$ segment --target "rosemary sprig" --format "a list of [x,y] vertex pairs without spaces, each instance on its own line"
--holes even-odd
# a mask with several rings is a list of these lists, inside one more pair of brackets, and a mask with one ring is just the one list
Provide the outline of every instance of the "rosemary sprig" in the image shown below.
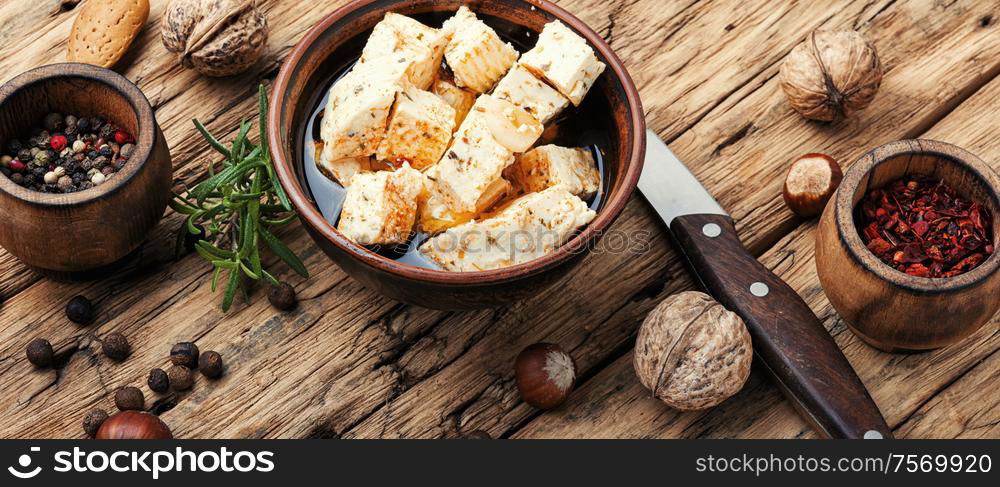
[[310,275],[301,260],[274,234],[273,229],[294,220],[296,215],[283,189],[277,179],[266,143],[266,124],[267,102],[265,86],[259,85],[259,144],[255,145],[248,137],[252,124],[242,120],[237,136],[230,147],[223,146],[196,118],[192,122],[211,147],[223,156],[222,167],[216,172],[217,162],[209,162],[209,177],[183,194],[175,193],[170,207],[187,217],[178,235],[178,243],[184,242],[187,234],[199,236],[194,248],[197,253],[214,265],[211,290],[215,291],[224,272],[226,277],[222,306],[223,311],[228,311],[238,289],[247,297],[247,283],[262,279],[276,285],[279,281],[262,266],[260,251],[261,242],[298,274],[306,278]]

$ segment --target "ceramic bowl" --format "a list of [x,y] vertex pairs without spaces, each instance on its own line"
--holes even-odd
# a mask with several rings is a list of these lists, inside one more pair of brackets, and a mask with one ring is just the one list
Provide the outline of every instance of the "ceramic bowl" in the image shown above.
[[973,333],[990,320],[1000,306],[1000,255],[996,252],[970,271],[951,278],[922,278],[901,272],[884,263],[864,245],[854,220],[853,211],[868,191],[906,175],[921,174],[942,180],[965,198],[979,202],[989,210],[993,232],[993,246],[997,246],[997,232],[1000,227],[1000,177],[982,160],[965,150],[950,144],[927,140],[904,140],[881,146],[864,155],[852,165],[821,217],[816,244],[816,263],[820,281],[831,303],[852,330],[869,344],[886,351],[917,351],[939,348],[956,342]]
[[25,139],[32,128],[38,126],[45,115],[52,112],[107,117],[136,137],[134,152],[124,167],[104,184],[79,192],[63,194],[37,192],[17,185],[7,177],[0,175],[0,213],[4,216],[0,229],[0,245],[30,267],[50,277],[70,279],[97,277],[138,247],[161,217],[171,196],[172,169],[170,155],[163,135],[155,120],[150,103],[133,83],[113,71],[85,64],[66,63],[43,66],[23,73],[0,87],[0,144],[14,138]]
[[619,215],[637,185],[645,151],[643,111],[635,87],[620,60],[598,34],[568,12],[544,0],[503,0],[470,3],[474,12],[508,41],[527,43],[529,48],[545,23],[558,19],[585,38],[607,67],[589,93],[587,102],[599,107],[591,128],[605,133],[607,142],[601,149],[604,160],[603,202],[594,221],[558,250],[531,262],[498,270],[458,273],[415,266],[384,257],[352,242],[336,230],[319,211],[304,177],[302,143],[308,120],[337,70],[357,59],[373,26],[389,11],[411,16],[436,27],[467,1],[456,0],[356,1],[330,14],[307,33],[287,57],[272,88],[268,126],[269,143],[278,176],[313,240],[345,271],[365,285],[397,300],[426,307],[445,309],[470,309],[499,305],[529,296],[554,283],[584,256],[599,237]]

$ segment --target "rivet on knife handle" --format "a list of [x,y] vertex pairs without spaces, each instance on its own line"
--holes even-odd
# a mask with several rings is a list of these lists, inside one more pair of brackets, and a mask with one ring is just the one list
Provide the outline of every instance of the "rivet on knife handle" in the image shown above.
[[724,305],[741,316],[750,330],[756,356],[774,377],[795,406],[825,435],[834,438],[891,438],[892,433],[864,386],[835,342],[808,306],[796,292],[749,254],[738,239],[732,220],[728,216],[714,214],[679,215],[670,223],[670,229],[689,264],[708,292]]

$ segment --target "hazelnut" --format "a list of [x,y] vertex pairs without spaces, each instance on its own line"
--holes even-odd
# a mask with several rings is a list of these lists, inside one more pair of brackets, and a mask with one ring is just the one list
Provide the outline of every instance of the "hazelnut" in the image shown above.
[[865,37],[854,31],[813,32],[810,37],[793,49],[781,65],[779,80],[782,88],[793,108],[805,118],[823,121],[833,121],[850,116],[853,112],[864,108],[872,102],[879,88],[883,73],[881,64],[875,48]]
[[147,384],[152,391],[159,393],[167,392],[169,388],[170,384],[168,376],[166,372],[159,368],[155,368],[150,371],[147,381]]
[[44,339],[36,338],[29,343],[26,348],[26,353],[28,361],[37,367],[44,368],[52,365],[54,356],[54,352],[50,342]]
[[522,400],[534,407],[541,409],[552,409],[563,403],[568,396],[574,385],[576,377],[576,368],[573,359],[557,345],[548,343],[538,343],[526,347],[518,356],[515,363],[515,373],[517,386]]
[[642,384],[652,391],[653,395],[671,407],[682,410],[700,410],[715,406],[739,391],[749,376],[752,353],[750,335],[740,317],[725,308],[709,296],[701,292],[687,291],[668,297],[647,316],[640,328],[634,351],[634,368]]
[[88,437],[92,438],[96,436],[98,431],[102,425],[109,417],[107,413],[103,410],[95,408],[91,410],[84,416],[83,423],[83,428]]
[[254,64],[264,52],[268,35],[267,18],[257,9],[254,1],[240,0],[173,0],[168,6],[161,23],[161,39],[167,50],[176,53],[184,67],[194,69],[205,76],[228,76],[244,71]]
[[297,304],[296,294],[293,287],[287,283],[283,282],[276,285],[272,284],[269,288],[268,293],[268,300],[274,308],[284,311],[292,310]]
[[98,439],[173,439],[172,434],[166,424],[155,415],[144,412],[130,410],[120,412],[105,420],[98,430],[95,436]]
[[791,165],[787,173],[783,189],[783,195],[786,205],[796,214],[805,218],[809,218],[819,215],[843,179],[843,173],[838,163],[829,156],[817,153],[810,153],[799,157]]
[[118,332],[114,332],[107,335],[102,341],[102,350],[105,355],[115,361],[124,361],[130,353],[130,346],[128,341],[125,336]]
[[176,365],[171,367],[167,370],[170,386],[177,392],[189,390],[193,385],[194,379],[192,370],[182,365]]
[[116,406],[120,411],[135,410],[143,410],[145,405],[143,393],[136,387],[127,386],[125,387],[121,387],[116,390],[114,396],[114,401]]
[[217,378],[221,376],[224,370],[223,361],[221,355],[214,351],[206,351],[200,355],[198,365],[200,372],[208,378]]
[[182,365],[192,369],[197,367],[198,364],[199,352],[198,346],[191,342],[181,342],[173,346],[170,351],[170,361],[175,365]]
[[83,325],[89,325],[94,320],[94,313],[93,306],[89,299],[81,295],[77,295],[68,302],[66,308],[66,314],[69,319],[75,323]]

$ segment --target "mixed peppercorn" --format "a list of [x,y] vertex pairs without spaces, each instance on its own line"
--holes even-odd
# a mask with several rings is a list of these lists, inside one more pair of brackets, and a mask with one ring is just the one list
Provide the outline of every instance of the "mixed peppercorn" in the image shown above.
[[36,191],[52,193],[68,193],[84,190],[102,184],[121,169],[135,150],[134,137],[111,122],[95,117],[81,117],[51,113],[45,116],[41,127],[33,130],[30,137],[25,141],[14,139],[7,141],[0,156],[0,171],[16,184]]
[[864,243],[879,259],[901,272],[920,277],[937,278],[957,276],[973,269],[994,253],[992,222],[989,210],[979,203],[964,199],[942,181],[923,176],[909,176],[868,192],[856,211],[855,220]]

